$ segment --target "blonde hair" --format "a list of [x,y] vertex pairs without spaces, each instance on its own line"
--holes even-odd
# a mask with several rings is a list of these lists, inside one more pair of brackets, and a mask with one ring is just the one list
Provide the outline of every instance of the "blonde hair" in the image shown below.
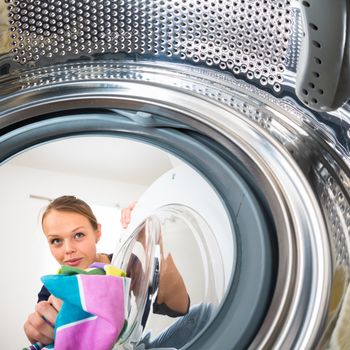
[[96,218],[92,210],[88,204],[82,200],[70,195],[65,195],[55,199],[47,206],[42,215],[41,224],[43,225],[44,220],[47,214],[52,210],[71,212],[77,213],[87,218],[91,224],[94,230],[98,230],[98,223]]

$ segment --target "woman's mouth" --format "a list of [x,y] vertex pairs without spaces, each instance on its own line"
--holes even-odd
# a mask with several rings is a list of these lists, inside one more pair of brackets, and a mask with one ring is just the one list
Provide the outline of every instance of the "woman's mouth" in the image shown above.
[[65,265],[72,266],[78,266],[82,260],[82,258],[75,258],[77,259],[72,259],[65,261],[64,262]]

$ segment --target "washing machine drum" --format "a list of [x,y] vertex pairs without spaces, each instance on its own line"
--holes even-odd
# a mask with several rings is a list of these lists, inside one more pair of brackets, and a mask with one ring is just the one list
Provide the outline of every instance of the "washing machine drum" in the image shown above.
[[115,348],[262,349],[307,349],[333,347],[348,342],[346,328],[348,296],[350,207],[349,202],[349,106],[346,102],[349,95],[348,1],[241,0],[197,1],[29,0],[8,0],[0,3],[0,159],[2,163],[27,149],[55,140],[88,135],[132,139],[156,146],[183,160],[187,165],[166,173],[137,204],[129,238],[114,256],[114,263],[126,269],[131,277],[128,324]]

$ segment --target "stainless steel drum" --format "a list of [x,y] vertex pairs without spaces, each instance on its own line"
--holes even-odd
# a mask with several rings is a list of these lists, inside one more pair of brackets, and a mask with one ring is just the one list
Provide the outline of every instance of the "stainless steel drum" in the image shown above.
[[[349,5],[348,1],[314,0],[57,0],[6,0],[1,2],[0,87],[0,158],[2,163],[26,149],[51,140],[80,135],[104,135],[137,139],[160,147],[185,160],[211,184],[224,204],[233,229],[231,233],[236,255],[229,283],[213,315],[183,347],[191,349],[312,349],[340,346],[347,318],[350,244],[349,106],[345,103],[349,95]],[[124,349],[137,348],[137,343],[117,345]]]

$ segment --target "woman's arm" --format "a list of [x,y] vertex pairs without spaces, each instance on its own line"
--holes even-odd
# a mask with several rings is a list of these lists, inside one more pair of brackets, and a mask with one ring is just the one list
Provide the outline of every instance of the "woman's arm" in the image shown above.
[[[190,299],[183,279],[175,264],[175,263],[171,254],[168,254],[165,258],[163,249],[162,234],[160,234],[158,243],[161,251],[161,259],[160,270],[159,287],[153,311],[160,314],[165,314],[174,317],[187,314],[190,306]],[[127,228],[128,224],[130,223],[132,212],[137,202],[132,202],[128,207],[121,210],[121,218],[120,220],[123,228]],[[136,263],[134,258],[131,265],[132,269],[129,273],[132,277],[132,289],[137,292],[137,284],[138,282],[137,277],[140,272],[136,273],[135,271],[140,271],[140,262]],[[144,238],[145,232],[141,231],[137,239],[142,243]]]
[[161,265],[160,271],[159,286],[158,292],[154,306],[155,313],[162,313],[161,309],[158,305],[165,304],[169,310],[167,314],[172,310],[176,317],[180,315],[184,315],[188,313],[190,305],[190,301],[184,281],[174,262],[171,253],[166,258],[162,260]]

